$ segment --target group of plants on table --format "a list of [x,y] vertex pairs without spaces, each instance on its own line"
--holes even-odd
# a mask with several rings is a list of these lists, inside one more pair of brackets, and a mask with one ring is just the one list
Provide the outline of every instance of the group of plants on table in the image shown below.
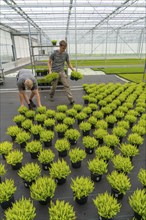
[[[121,205],[118,200],[122,198],[131,187],[130,179],[127,175],[133,170],[132,157],[138,156],[143,141],[146,129],[146,115],[144,112],[145,107],[144,84],[136,85],[132,83],[122,85],[109,83],[108,85],[102,84],[98,85],[94,84],[83,86],[86,93],[90,98],[87,106],[76,104],[70,109],[65,105],[59,105],[56,110],[48,109],[44,106],[37,108],[36,112],[28,109],[27,107],[22,107],[18,109],[20,114],[15,116],[13,120],[16,124],[8,128],[7,132],[12,138],[13,142],[5,141],[0,143],[0,153],[12,167],[12,169],[18,169],[18,175],[24,180],[24,186],[30,189],[31,198],[38,201],[42,204],[51,203],[49,210],[50,219],[55,220],[55,216],[62,214],[65,220],[77,218],[74,209],[68,202],[56,200],[56,204],[52,202],[57,185],[65,183],[67,178],[71,173],[70,167],[64,159],[55,161],[55,151],[47,147],[52,147],[52,141],[55,136],[55,130],[58,134],[58,139],[54,142],[54,147],[58,152],[59,158],[69,156],[71,162],[71,166],[76,169],[81,167],[81,161],[86,158],[88,154],[92,154],[95,150],[95,157],[87,161],[87,166],[90,172],[90,177],[79,176],[71,179],[71,187],[75,201],[82,205],[87,201],[88,197],[93,191],[95,187],[95,183],[101,181],[103,174],[107,174],[107,180],[111,187],[111,192],[106,192],[98,195],[93,201],[98,210],[99,219],[112,219],[120,210]],[[30,200],[23,198],[18,201],[14,202],[14,195],[16,187],[13,179],[7,179],[4,181],[0,178],[0,204],[5,209],[10,206],[13,207],[5,211],[6,219],[14,219],[17,208],[26,206],[26,209],[22,210],[22,216],[29,215],[31,220],[35,218],[35,208]],[[146,218],[146,196],[145,189],[136,189],[129,198],[129,203],[133,210],[137,219],[140,215],[141,220]],[[38,160],[42,165],[42,170],[49,170],[51,177],[45,176],[41,177],[41,169],[38,163],[28,163],[22,166],[23,158],[25,153],[24,149],[31,154],[32,159],[38,158]],[[146,169],[141,169],[138,174],[138,178],[142,185],[146,188]],[[4,164],[0,164],[0,177],[5,175],[6,171]],[[110,159],[115,170],[108,174],[108,162]],[[72,148],[72,145],[76,145],[80,136],[81,138],[83,147],[76,147]],[[20,144],[23,149],[14,149],[14,142]],[[114,148],[119,148],[119,154],[115,154]],[[76,121],[78,129],[74,128]]]

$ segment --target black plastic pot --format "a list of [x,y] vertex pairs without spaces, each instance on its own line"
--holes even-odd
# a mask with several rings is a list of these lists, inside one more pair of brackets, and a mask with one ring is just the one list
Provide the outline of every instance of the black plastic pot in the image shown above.
[[117,199],[122,199],[124,195],[123,193],[118,193],[120,192],[116,189],[111,188],[111,194]]
[[79,161],[74,163],[72,161],[71,163],[72,167],[76,169],[81,167],[81,162],[83,161]]
[[40,134],[33,134],[34,141],[35,140],[39,140],[40,138]]
[[34,153],[30,152],[31,158],[33,159],[37,159],[39,154],[39,152],[32,152]]
[[60,157],[66,157],[67,155],[67,150],[63,150],[65,151],[58,151],[59,158]]
[[11,166],[13,170],[17,170],[21,168],[22,167],[22,163],[20,163],[22,162],[18,163],[15,165],[11,165]]
[[85,136],[91,135],[90,134],[90,130],[88,131],[82,131],[82,135]]
[[85,152],[88,154],[93,154],[94,150],[94,148],[86,148],[85,146]]
[[83,196],[85,197],[79,198],[81,199],[75,198],[75,200],[78,204],[82,205],[86,203],[87,203],[88,197],[87,197]]
[[95,182],[100,182],[102,178],[102,175],[91,173],[91,180],[93,180]]
[[51,200],[50,197],[47,197],[45,201],[40,201],[38,202],[42,205],[45,205],[51,202],[49,201]]
[[75,140],[69,139],[69,143],[72,145],[76,145],[77,143],[77,141]]
[[44,142],[44,147],[47,147],[45,148],[50,147],[52,146],[52,140],[48,141],[44,141],[43,144]]
[[24,179],[24,184],[25,188],[30,188],[30,187],[34,181],[29,182],[25,180]]
[[64,138],[65,132],[59,132],[57,133],[59,138]]
[[26,142],[24,142],[20,144],[21,149],[22,148],[25,148],[26,144]]
[[14,142],[16,138],[16,136],[11,136],[12,141]]
[[12,195],[12,196],[9,200],[9,201],[2,202],[1,205],[2,209],[4,209],[4,210],[8,208],[12,207],[12,203],[14,203],[14,195]]
[[42,163],[42,169],[46,171],[48,171],[51,165],[49,164],[51,163],[44,163],[46,164]]
[[141,217],[138,213],[134,212],[134,216],[136,219],[137,220],[142,220],[142,215]]
[[64,178],[60,178],[62,179],[55,178],[56,183],[59,185],[61,185],[65,183],[66,181],[66,179]]
[[99,216],[98,220],[113,220],[113,218],[109,218],[111,219],[107,218],[106,218]]

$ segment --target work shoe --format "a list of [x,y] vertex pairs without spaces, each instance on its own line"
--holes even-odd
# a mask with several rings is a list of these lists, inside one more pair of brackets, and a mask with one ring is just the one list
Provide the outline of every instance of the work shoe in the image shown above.
[[29,110],[33,110],[33,106],[30,104],[28,104],[28,106]]
[[73,100],[71,100],[70,103],[72,105],[76,102]]
[[50,101],[54,101],[54,99],[53,95],[50,95]]
[[30,104],[34,109],[36,107],[35,103],[33,101],[29,99],[30,103]]

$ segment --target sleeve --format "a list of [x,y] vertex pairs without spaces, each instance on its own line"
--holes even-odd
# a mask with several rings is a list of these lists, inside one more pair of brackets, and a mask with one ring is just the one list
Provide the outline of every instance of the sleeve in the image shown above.
[[54,62],[54,57],[55,53],[54,52],[50,55],[49,59],[53,60]]
[[66,62],[69,63],[70,62],[68,52],[66,55]]
[[17,81],[17,86],[19,91],[25,90],[25,88],[24,83],[18,80]]
[[31,91],[34,90],[38,89],[38,84],[36,79],[34,79],[33,82],[33,86],[31,90]]

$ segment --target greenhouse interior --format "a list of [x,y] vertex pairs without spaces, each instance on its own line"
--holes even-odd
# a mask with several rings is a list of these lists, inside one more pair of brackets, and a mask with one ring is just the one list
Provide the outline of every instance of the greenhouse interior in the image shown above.
[[0,15],[0,220],[133,220],[146,220],[146,73],[146,0],[140,0],[0,0]]

